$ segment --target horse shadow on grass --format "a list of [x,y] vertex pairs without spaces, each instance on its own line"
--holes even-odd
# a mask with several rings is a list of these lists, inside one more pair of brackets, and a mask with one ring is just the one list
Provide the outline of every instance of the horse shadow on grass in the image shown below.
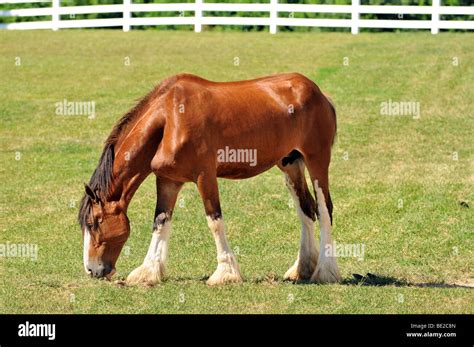
[[[456,284],[441,282],[436,282],[416,283],[407,281],[403,279],[398,279],[394,277],[367,273],[366,275],[354,274],[352,278],[346,278],[341,281],[339,285],[354,286],[362,286],[381,287],[385,286],[406,287],[437,288],[455,288],[474,289],[474,285],[470,283],[462,284]],[[289,283],[297,285],[320,285],[307,280],[295,281],[284,280],[274,273],[270,273],[262,277],[250,278],[244,278],[244,283],[257,284],[263,284],[276,285],[285,283]],[[198,278],[189,276],[191,277],[183,277],[169,278],[168,281],[175,282],[194,282],[196,281],[205,283],[209,278],[209,276],[202,276]]]
[[[366,286],[381,287],[385,286],[406,287],[436,288],[457,288],[474,289],[473,285],[469,283],[463,284],[456,284],[441,282],[436,282],[416,283],[407,281],[403,279],[398,279],[394,277],[367,273],[366,275],[354,274],[352,278],[345,278],[340,283],[341,285],[354,286]],[[272,274],[266,275],[268,276],[247,281],[247,282],[260,283],[267,283],[274,284],[283,282],[287,282],[299,285],[318,285],[308,281],[285,281]]]
[[435,282],[415,283],[407,281],[403,279],[399,279],[389,276],[385,276],[368,273],[364,276],[359,274],[353,274],[353,278],[346,279],[342,281],[342,284],[349,285],[372,286],[385,286],[408,287],[438,288],[466,288],[473,289],[473,287],[469,285],[465,284],[451,284],[443,282]]

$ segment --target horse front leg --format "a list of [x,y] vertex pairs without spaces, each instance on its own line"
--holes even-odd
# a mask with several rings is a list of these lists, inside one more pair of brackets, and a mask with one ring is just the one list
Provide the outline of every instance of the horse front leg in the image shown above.
[[202,198],[206,214],[208,224],[215,241],[217,252],[217,259],[218,265],[215,271],[207,281],[209,286],[229,283],[238,283],[242,282],[239,266],[235,256],[228,243],[225,232],[225,227],[221,211],[218,189],[217,179],[215,174],[210,174],[202,173],[197,180],[198,189]]
[[156,182],[157,188],[157,201],[155,213],[155,217],[151,242],[149,248],[142,265],[133,270],[126,279],[127,284],[138,284],[153,285],[162,281],[165,274],[168,251],[168,244],[171,232],[171,224],[173,209],[175,205],[179,191],[183,185],[182,183],[173,181],[162,177],[157,176]]

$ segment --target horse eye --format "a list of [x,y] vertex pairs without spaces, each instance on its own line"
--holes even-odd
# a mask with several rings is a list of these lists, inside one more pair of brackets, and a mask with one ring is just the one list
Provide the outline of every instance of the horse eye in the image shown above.
[[97,229],[98,228],[98,224],[99,224],[98,220],[95,219],[91,221],[87,221],[87,228],[88,226],[89,230],[93,230],[92,231]]

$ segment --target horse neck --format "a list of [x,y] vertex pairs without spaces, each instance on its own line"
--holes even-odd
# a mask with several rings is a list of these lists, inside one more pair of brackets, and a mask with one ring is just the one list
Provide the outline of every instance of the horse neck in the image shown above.
[[117,142],[115,146],[115,154],[113,168],[113,183],[109,193],[109,201],[120,201],[125,212],[134,194],[141,184],[151,172],[151,161],[156,151],[158,146],[153,139],[154,137],[150,131],[143,131],[136,125],[129,134],[123,135]]

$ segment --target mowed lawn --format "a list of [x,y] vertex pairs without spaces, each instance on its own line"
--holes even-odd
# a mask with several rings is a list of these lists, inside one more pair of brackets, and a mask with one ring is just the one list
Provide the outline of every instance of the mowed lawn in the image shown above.
[[[202,33],[163,31],[66,30],[62,31],[10,32],[0,31],[0,179],[0,244],[36,244],[39,248],[37,261],[24,257],[0,257],[0,313],[463,313],[474,313],[474,212],[474,35],[466,33],[398,33],[353,35],[342,33]],[[242,181],[220,180],[221,202],[231,244],[238,256],[245,283],[211,288],[204,281],[216,268],[216,252],[196,187],[192,183],[185,186],[175,211],[167,281],[152,288],[120,286],[111,282],[89,279],[82,267],[82,236],[76,221],[79,200],[100,156],[102,144],[117,119],[164,77],[187,71],[217,81],[240,80],[293,70],[307,75],[334,99],[338,112],[338,137],[334,147],[330,178],[334,206],[334,238],[338,244],[365,246],[364,257],[339,257],[338,262],[345,282],[335,285],[294,284],[282,281],[283,275],[296,258],[301,230],[281,173],[275,168],[258,177]],[[149,244],[155,204],[154,180],[151,175],[138,191],[129,208],[132,233],[118,262],[116,279],[123,278],[142,262]],[[56,102],[69,101],[95,101],[97,117],[56,115]],[[420,106],[420,117],[381,115],[381,102],[416,101]],[[376,279],[355,280],[353,274],[374,274]]]

